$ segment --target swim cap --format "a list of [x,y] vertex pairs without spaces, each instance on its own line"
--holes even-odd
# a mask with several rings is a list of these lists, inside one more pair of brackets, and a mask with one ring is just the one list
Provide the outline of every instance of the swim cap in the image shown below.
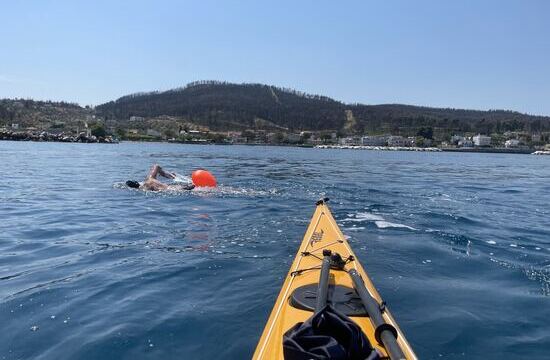
[[126,185],[131,188],[139,188],[140,186],[139,182],[132,180],[128,180],[127,182],[126,180]]

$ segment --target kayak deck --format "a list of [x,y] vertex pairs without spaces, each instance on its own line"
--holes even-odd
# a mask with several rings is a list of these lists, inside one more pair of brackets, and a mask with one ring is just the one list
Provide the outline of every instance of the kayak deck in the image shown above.
[[[319,201],[312,219],[306,232],[298,252],[282,287],[254,354],[253,359],[283,359],[283,334],[297,323],[306,321],[314,312],[296,308],[290,304],[289,298],[295,289],[307,285],[318,283],[323,250],[330,250],[339,254],[344,260],[348,259],[344,267],[344,271],[330,271],[329,284],[348,287],[353,289],[353,283],[347,271],[354,269],[359,273],[369,293],[378,303],[382,304],[381,298],[359,262],[341,231],[324,201]],[[368,317],[364,316],[349,316],[353,321],[361,328],[371,343],[383,356],[388,356],[384,346],[375,339],[375,329]],[[416,359],[416,356],[389,311],[385,309],[382,316],[386,322],[394,326],[398,333],[397,342],[407,359]]]

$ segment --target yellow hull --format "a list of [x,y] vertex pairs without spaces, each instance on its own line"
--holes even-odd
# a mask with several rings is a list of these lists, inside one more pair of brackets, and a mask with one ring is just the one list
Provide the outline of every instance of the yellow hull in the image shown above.
[[[321,263],[322,251],[328,249],[339,254],[345,259],[351,255],[355,260],[345,264],[345,271],[355,269],[361,276],[369,293],[379,303],[383,302],[373,284],[360,264],[333,217],[327,205],[323,202],[319,202],[306,232],[299,250],[283,285],[255,351],[253,359],[283,359],[283,334],[297,323],[305,321],[314,314],[310,311],[298,309],[290,305],[289,298],[294,289],[305,285],[319,283],[319,270],[308,270],[296,273],[296,271],[319,267]],[[373,346],[377,348],[383,356],[387,355],[385,348],[375,338],[375,330],[368,317],[356,317],[349,317],[361,328]],[[416,356],[387,308],[383,314],[384,320],[395,327],[398,333],[397,341],[407,359],[416,359]],[[343,271],[330,271],[330,283],[354,288],[350,275]],[[314,254],[318,256],[307,256],[303,253]]]

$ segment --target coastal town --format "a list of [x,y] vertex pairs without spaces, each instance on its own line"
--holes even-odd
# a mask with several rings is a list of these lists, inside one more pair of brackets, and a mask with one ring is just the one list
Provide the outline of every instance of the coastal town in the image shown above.
[[0,140],[73,142],[90,143],[116,143],[121,140],[136,141],[161,141],[173,143],[241,145],[273,145],[344,149],[383,150],[422,151],[490,152],[550,154],[550,133],[507,132],[500,134],[455,134],[445,139],[433,135],[433,128],[424,129],[415,136],[406,136],[389,134],[363,135],[345,135],[335,131],[323,131],[319,132],[307,131],[294,132],[270,131],[259,129],[249,129],[242,131],[215,132],[204,129],[192,129],[182,126],[177,133],[172,130],[162,132],[153,128],[132,128],[124,129],[106,125],[96,121],[90,126],[85,121],[72,130],[61,127],[46,130],[33,127],[22,128],[17,122],[0,128]]

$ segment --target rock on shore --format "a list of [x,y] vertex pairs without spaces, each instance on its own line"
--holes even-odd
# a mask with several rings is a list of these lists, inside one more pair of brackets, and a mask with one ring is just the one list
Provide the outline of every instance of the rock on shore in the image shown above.
[[87,136],[82,132],[78,135],[61,133],[55,134],[44,131],[39,132],[25,131],[19,131],[21,132],[0,129],[0,140],[25,141],[35,141],[58,142],[69,142],[92,143],[117,143],[118,141],[110,136],[105,137]]

